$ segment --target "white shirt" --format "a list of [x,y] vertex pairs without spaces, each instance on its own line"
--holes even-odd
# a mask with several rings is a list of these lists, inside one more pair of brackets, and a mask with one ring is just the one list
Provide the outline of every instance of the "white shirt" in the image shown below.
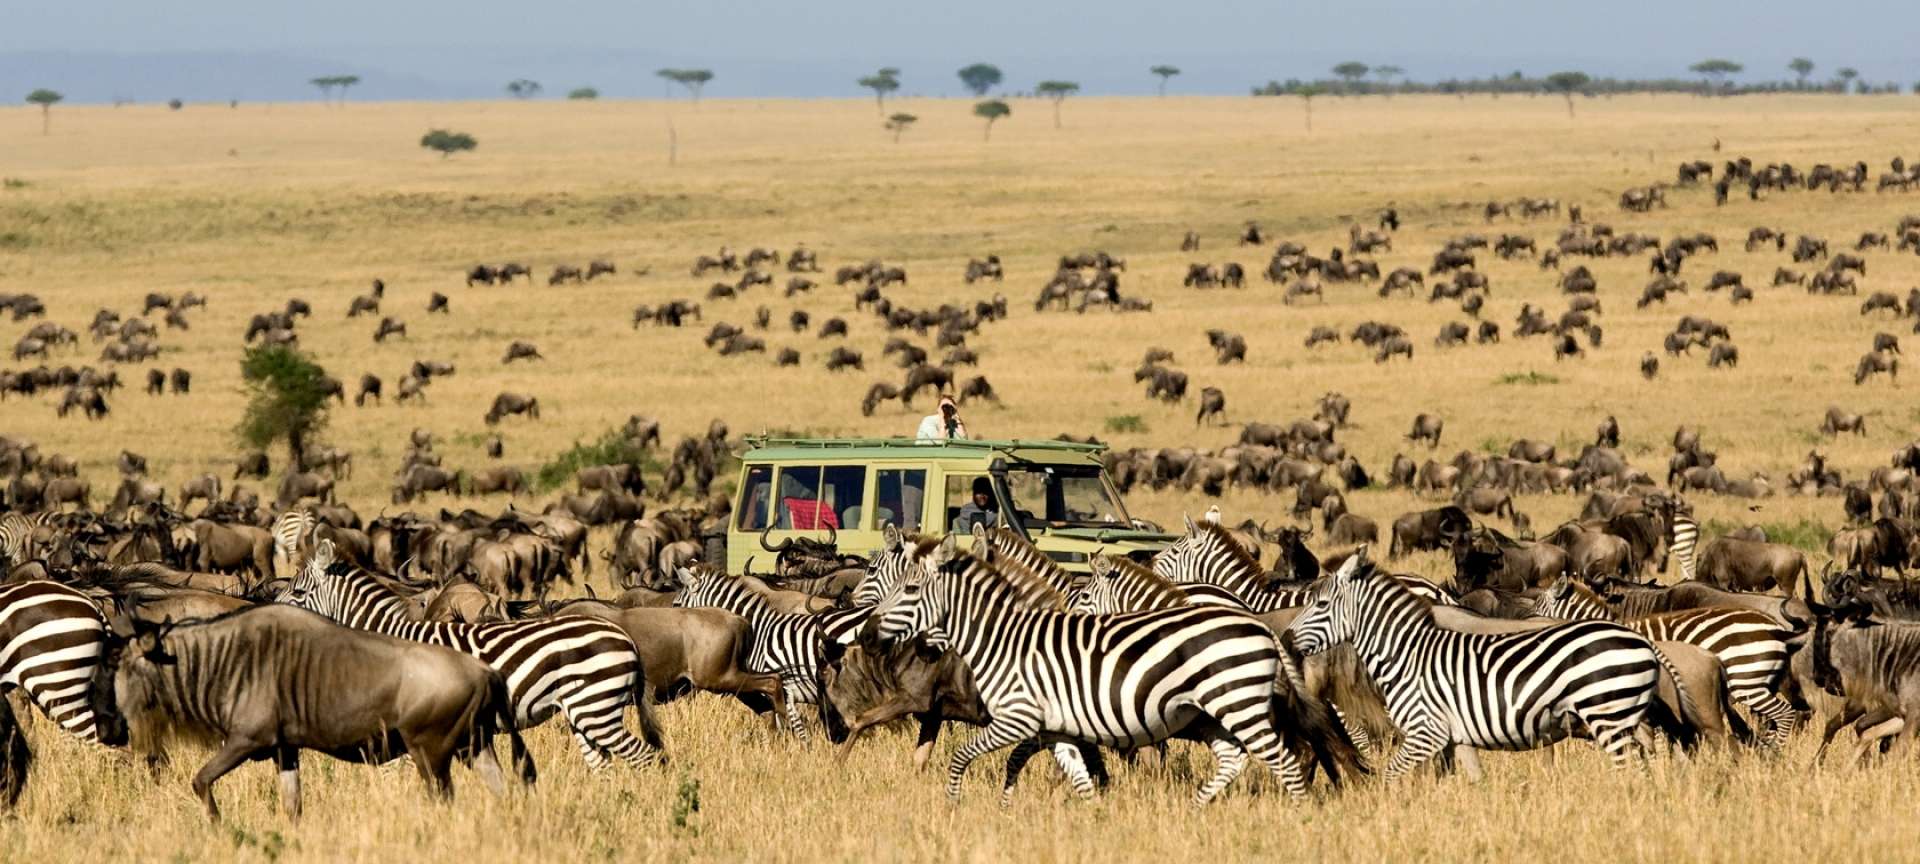
[[944,440],[950,437],[954,439],[965,439],[967,435],[963,422],[957,422],[953,436],[946,435],[945,420],[941,414],[938,413],[924,417],[918,428],[916,436],[917,440]]

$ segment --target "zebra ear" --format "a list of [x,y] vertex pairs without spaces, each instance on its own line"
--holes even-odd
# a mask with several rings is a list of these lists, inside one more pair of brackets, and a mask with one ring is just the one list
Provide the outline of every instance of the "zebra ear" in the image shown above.
[[692,589],[700,583],[700,577],[690,568],[682,566],[675,569],[675,577],[684,588]]
[[958,553],[958,535],[949,533],[943,540],[938,548],[935,560],[937,564],[944,564],[954,558]]
[[1193,535],[1197,533],[1197,527],[1190,515],[1183,512],[1183,519],[1185,526],[1187,535]]
[[1359,579],[1365,572],[1367,546],[1363,544],[1356,549],[1341,566],[1335,575],[1340,579]]
[[315,546],[309,557],[309,567],[322,572],[333,565],[335,561],[334,552],[334,545],[331,540],[321,540]]
[[1111,574],[1114,568],[1112,560],[1103,552],[1096,552],[1090,557],[1089,564],[1093,577],[1105,577]]
[[898,526],[890,522],[883,527],[883,539],[885,548],[896,549],[903,545],[903,536]]
[[1563,600],[1570,596],[1573,592],[1573,584],[1564,577],[1560,577],[1554,581],[1550,588],[1551,595],[1557,600]]

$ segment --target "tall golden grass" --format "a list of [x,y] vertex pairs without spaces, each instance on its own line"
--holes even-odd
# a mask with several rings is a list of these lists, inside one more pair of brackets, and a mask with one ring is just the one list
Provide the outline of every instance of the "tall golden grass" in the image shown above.
[[[638,412],[661,418],[671,439],[724,417],[737,433],[776,428],[823,434],[910,434],[918,416],[892,405],[865,419],[855,409],[869,382],[900,377],[879,353],[887,332],[831,285],[790,303],[771,290],[706,305],[706,320],[747,324],[758,304],[774,310],[769,356],[717,359],[699,343],[705,326],[631,329],[632,306],[705,294],[686,265],[722,245],[815,248],[826,267],[876,258],[905,265],[913,281],[887,295],[915,308],[1006,293],[1015,314],[971,340],[1005,405],[967,408],[976,435],[1033,437],[1093,432],[1119,446],[1225,446],[1234,428],[1193,428],[1192,407],[1148,403],[1129,375],[1148,345],[1170,347],[1198,387],[1221,386],[1233,421],[1301,418],[1328,389],[1352,396],[1356,425],[1341,438],[1376,473],[1398,452],[1413,414],[1436,411],[1448,421],[1440,455],[1539,437],[1575,453],[1605,414],[1618,416],[1629,456],[1658,476],[1675,425],[1697,424],[1731,476],[1765,470],[1777,483],[1814,447],[1856,478],[1909,438],[1917,415],[1901,386],[1850,383],[1852,365],[1878,329],[1906,336],[1907,322],[1858,315],[1859,299],[1764,287],[1785,254],[1740,250],[1747,228],[1762,224],[1828,238],[1837,250],[1920,209],[1914,196],[1792,192],[1715,208],[1706,189],[1670,193],[1671,209],[1620,214],[1618,190],[1672,178],[1675,163],[1693,159],[1885,164],[1920,128],[1906,98],[1625,96],[1586,102],[1572,121],[1553,98],[1324,99],[1308,134],[1297,99],[1069,99],[1058,131],[1040,102],[1020,102],[987,143],[963,102],[902,100],[922,121],[894,145],[868,102],[622,102],[189,106],[61,107],[46,138],[28,108],[1,110],[0,288],[41,294],[53,319],[79,330],[101,306],[132,315],[147,291],[209,294],[189,333],[163,332],[160,366],[194,371],[194,395],[145,397],[135,366],[107,421],[56,420],[51,399],[0,402],[0,431],[79,458],[99,501],[111,496],[118,450],[140,451],[169,485],[206,471],[229,475],[242,403],[239,337],[248,316],[302,296],[317,310],[299,329],[302,346],[350,386],[365,371],[394,383],[414,358],[451,360],[460,372],[432,385],[425,406],[335,407],[326,440],[356,455],[343,498],[368,516],[381,509],[408,429],[433,429],[452,467],[484,467],[482,416],[495,392],[521,389],[542,399],[543,420],[503,422],[508,462],[532,468]],[[1246,780],[1209,813],[1185,810],[1205,754],[1181,751],[1171,772],[1125,767],[1101,802],[1081,805],[1040,768],[1006,814],[993,805],[998,761],[978,765],[958,808],[944,803],[937,770],[912,774],[904,736],[881,737],[838,766],[827,749],[774,738],[737,706],[698,699],[665,710],[676,764],[663,771],[585,776],[561,734],[536,734],[544,775],[538,789],[495,802],[463,775],[456,805],[427,804],[414,778],[309,759],[309,818],[292,829],[274,811],[268,770],[246,767],[222,786],[229,826],[209,830],[185,787],[197,757],[187,753],[155,783],[119,757],[87,752],[35,722],[40,769],[17,817],[0,824],[7,857],[483,859],[523,856],[673,859],[1089,859],[1112,856],[1509,858],[1550,854],[1574,860],[1901,854],[1899,822],[1920,775],[1908,765],[1811,770],[1807,735],[1781,756],[1723,755],[1613,772],[1586,746],[1493,759],[1485,785],[1419,779],[1394,790],[1363,786],[1301,806]],[[1606,344],[1583,360],[1555,362],[1546,341],[1510,337],[1521,303],[1564,309],[1550,271],[1479,256],[1494,285],[1485,314],[1510,334],[1499,346],[1434,349],[1438,326],[1466,318],[1453,303],[1377,299],[1369,286],[1329,286],[1327,303],[1284,306],[1272,285],[1203,293],[1179,287],[1190,260],[1263,267],[1268,252],[1234,245],[1245,221],[1323,252],[1391,204],[1406,222],[1381,267],[1420,266],[1451,235],[1514,232],[1550,244],[1558,220],[1483,222],[1476,204],[1523,195],[1557,197],[1621,231],[1714,233],[1722,250],[1688,263],[1692,294],[1637,312],[1646,258],[1596,260]],[[1122,291],[1154,300],[1151,314],[1034,314],[1030,302],[1061,253],[1098,248],[1128,259]],[[1657,381],[1640,379],[1637,362],[1685,312],[1726,322],[1742,352],[1738,370],[1708,371],[1703,357],[1665,358]],[[1357,346],[1301,347],[1308,328],[1371,318],[1401,324],[1416,344],[1415,362],[1378,365]],[[1836,501],[1781,496],[1758,501],[1693,498],[1701,516],[1731,524],[1839,523]],[[819,365],[833,343],[784,329],[789,309],[848,317],[869,371],[829,376]],[[409,324],[408,338],[372,345],[373,319],[345,320],[346,303],[378,277],[390,287],[383,311]],[[1920,269],[1914,257],[1874,251],[1861,289],[1907,293]],[[465,267],[513,259],[535,266],[535,286],[463,288]],[[1129,499],[1137,515],[1173,522],[1208,505],[1199,495],[1141,492]],[[1292,499],[1234,490],[1220,503],[1229,516],[1283,520]],[[1827,442],[1814,431],[1829,403],[1868,415],[1871,435]],[[1252,347],[1246,365],[1215,366],[1202,332],[1212,326],[1244,333]],[[613,259],[621,273],[583,286],[545,287],[547,268]],[[416,145],[431,126],[474,133],[480,149],[444,161]],[[1741,271],[1760,296],[1746,307],[1697,289],[1714,269]],[[1403,492],[1365,491],[1349,502],[1382,523],[1425,502]],[[961,285],[965,258],[993,252],[1007,261],[1004,285]],[[1577,511],[1574,497],[1523,496],[1519,505],[1543,529]],[[498,365],[512,339],[536,342],[549,360]],[[676,800],[697,779],[701,809],[677,828]],[[800,369],[774,369],[770,353],[791,345],[806,357]],[[94,362],[99,347],[84,340],[54,362]],[[426,317],[426,296],[451,294],[452,315]],[[1408,569],[1443,577],[1445,561],[1422,555]],[[10,346],[29,324],[0,321],[0,345]],[[1176,251],[1186,229],[1202,233],[1200,253]],[[677,164],[666,161],[669,125],[679,137]]]

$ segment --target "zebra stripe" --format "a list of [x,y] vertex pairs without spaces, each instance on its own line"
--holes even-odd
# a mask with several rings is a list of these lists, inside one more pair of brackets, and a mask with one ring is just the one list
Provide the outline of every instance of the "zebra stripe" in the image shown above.
[[1655,642],[1676,641],[1689,643],[1716,657],[1724,667],[1729,695],[1765,720],[1771,726],[1767,744],[1781,747],[1798,723],[1798,713],[1777,693],[1788,671],[1790,656],[1786,641],[1792,634],[1766,614],[1751,610],[1708,608],[1675,611],[1620,621],[1607,603],[1585,587],[1561,578],[1540,596],[1533,609],[1536,615],[1572,620],[1615,621]]
[[[1043,595],[1021,577],[1004,575],[974,557],[959,555],[950,540],[896,587],[875,611],[881,636],[892,639],[938,631],[968,665],[993,718],[986,728],[954,753],[948,769],[947,794],[957,798],[968,765],[983,754],[1018,744],[1008,762],[1008,792],[1027,758],[1040,749],[1039,736],[1135,749],[1199,730],[1217,757],[1216,773],[1195,793],[1194,804],[1206,805],[1244,769],[1249,752],[1263,763],[1294,797],[1305,796],[1306,782],[1299,765],[1281,743],[1274,716],[1275,681],[1279,671],[1279,651],[1271,632],[1253,616],[1230,609],[1194,606],[1110,616],[1077,614],[1035,607]],[[1080,797],[1091,797],[1094,784],[1078,751],[1070,745],[1055,745],[1054,753]]]
[[1682,580],[1691,580],[1695,579],[1696,551],[1699,530],[1697,522],[1689,515],[1679,512],[1674,512],[1670,519],[1671,542],[1669,551],[1670,559],[1679,561]]
[[1092,576],[1084,587],[1068,596],[1067,606],[1071,611],[1090,614],[1113,614],[1196,605],[1215,605],[1247,611],[1245,604],[1235,592],[1208,583],[1179,583],[1173,582],[1132,561],[1095,555],[1092,560]]
[[[346,626],[460,650],[485,662],[505,678],[518,729],[531,728],[560,713],[565,719],[586,762],[595,770],[607,767],[609,752],[634,766],[650,764],[659,758],[660,737],[640,659],[630,638],[614,623],[581,616],[561,616],[547,619],[479,624],[409,621],[407,600],[392,592],[372,574],[344,562],[335,564],[332,541],[320,541],[279,602],[316,612]],[[622,724],[627,705],[636,707],[643,738],[636,738]]]
[[1156,556],[1153,561],[1153,572],[1176,583],[1199,583],[1217,586],[1235,594],[1247,609],[1260,614],[1300,606],[1306,602],[1310,588],[1273,588],[1260,565],[1233,537],[1227,529],[1211,523],[1196,524],[1188,518],[1186,533]]
[[1070,596],[1086,585],[1088,576],[1072,573],[1063,568],[1051,557],[1038,549],[1012,529],[1000,527],[988,528],[976,527],[972,553],[1001,572],[1019,574],[1042,582],[1063,596]]
[[317,519],[311,510],[301,509],[287,511],[279,516],[272,525],[271,532],[274,544],[276,566],[282,574],[294,572],[303,562],[296,557],[317,524]]
[[786,698],[788,728],[804,742],[811,738],[796,706],[800,704],[818,704],[820,697],[819,672],[824,655],[823,646],[826,635],[815,616],[779,613],[741,580],[713,571],[684,568],[678,573],[686,587],[674,598],[676,608],[716,608],[742,616],[749,623],[753,637],[747,661],[748,671],[779,675]]
[[0,693],[20,687],[36,707],[66,731],[85,742],[101,744],[101,732],[89,700],[91,681],[100,662],[106,637],[105,622],[91,598],[75,589],[48,581],[34,581],[0,588]]
[[0,513],[0,565],[12,567],[25,563],[33,558],[33,536],[38,529],[52,524],[54,514],[49,511],[29,515],[18,512]]
[[1384,694],[1390,716],[1404,735],[1384,774],[1390,781],[1419,766],[1445,747],[1515,750],[1541,747],[1569,734],[1577,719],[1618,765],[1640,748],[1633,735],[1652,701],[1661,660],[1650,640],[1619,625],[1601,622],[1573,622],[1527,632],[1493,635],[1448,630],[1435,623],[1431,607],[1394,579],[1379,577],[1358,553],[1315,590],[1312,604],[1287,628],[1301,652],[1312,654],[1350,643]]

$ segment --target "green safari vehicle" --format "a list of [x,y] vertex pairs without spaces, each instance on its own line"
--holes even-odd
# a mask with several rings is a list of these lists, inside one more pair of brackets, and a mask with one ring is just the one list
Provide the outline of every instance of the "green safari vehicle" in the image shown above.
[[1020,440],[804,439],[748,437],[726,543],[728,572],[766,571],[772,566],[773,548],[788,538],[834,539],[840,552],[869,556],[879,549],[886,524],[926,536],[969,533],[974,523],[1010,526],[1068,570],[1085,573],[1094,552],[1146,558],[1176,538],[1130,517],[1102,465],[1103,446],[1054,441]]

